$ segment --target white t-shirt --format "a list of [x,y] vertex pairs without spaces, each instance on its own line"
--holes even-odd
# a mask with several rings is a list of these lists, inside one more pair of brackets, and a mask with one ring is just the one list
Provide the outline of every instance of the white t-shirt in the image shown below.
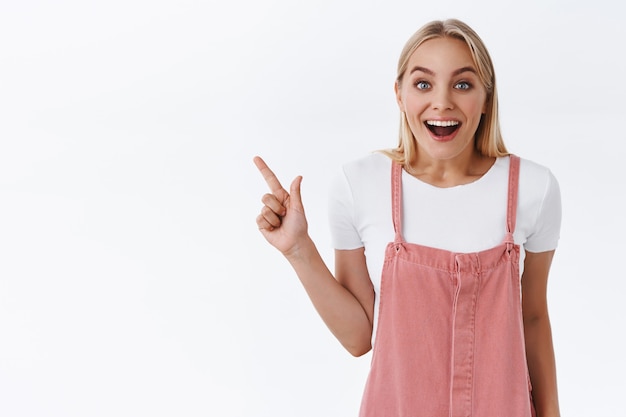
[[[499,245],[505,237],[509,167],[509,157],[501,157],[480,179],[468,184],[446,188],[435,187],[418,179],[403,171],[402,176],[403,227],[402,234],[405,241],[455,252],[468,253],[482,251]],[[386,245],[394,240],[391,197],[391,159],[380,153],[375,153],[344,165],[343,170],[332,183],[329,202],[329,220],[334,249],[347,250],[364,247],[367,266],[376,294],[379,294]],[[560,232],[561,210],[560,192],[557,180],[547,168],[522,158],[520,169],[517,218],[514,236],[515,243],[522,246],[520,266],[522,272],[525,251],[540,252],[552,250],[557,247]],[[379,297],[375,297],[375,328],[378,314]]]

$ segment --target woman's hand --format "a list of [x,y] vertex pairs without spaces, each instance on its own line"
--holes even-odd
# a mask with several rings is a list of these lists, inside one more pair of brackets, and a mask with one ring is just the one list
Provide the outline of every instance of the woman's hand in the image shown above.
[[256,217],[257,226],[267,241],[287,257],[296,253],[301,245],[308,239],[308,228],[300,193],[301,176],[296,177],[291,184],[289,193],[284,189],[275,175],[263,160],[258,156],[253,159],[255,164],[263,176],[270,189],[270,193],[266,194],[262,197],[263,206],[260,214]]
[[339,252],[337,259],[339,276],[336,280],[327,267],[307,232],[307,224],[300,192],[301,176],[296,177],[291,184],[289,193],[283,188],[275,175],[261,158],[255,157],[254,162],[266,181],[271,192],[263,196],[262,201],[264,205],[256,221],[261,232],[267,241],[283,253],[294,269],[319,314],[337,339],[355,356],[360,356],[371,349],[372,326],[371,318],[374,308],[374,293],[367,269],[363,248]]

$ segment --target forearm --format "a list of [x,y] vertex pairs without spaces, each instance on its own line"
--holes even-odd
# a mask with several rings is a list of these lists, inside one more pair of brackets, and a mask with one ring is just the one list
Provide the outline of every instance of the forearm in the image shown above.
[[537,413],[537,417],[560,417],[557,388],[555,359],[551,331],[550,321],[548,315],[546,315],[525,320],[524,324],[526,343],[527,360],[531,381],[533,388],[532,394]]
[[297,249],[285,255],[295,271],[317,311],[327,326],[344,347],[354,356],[359,356],[368,352],[371,348],[372,325],[364,309],[355,296],[337,281],[324,262],[313,242],[308,238],[299,245]]

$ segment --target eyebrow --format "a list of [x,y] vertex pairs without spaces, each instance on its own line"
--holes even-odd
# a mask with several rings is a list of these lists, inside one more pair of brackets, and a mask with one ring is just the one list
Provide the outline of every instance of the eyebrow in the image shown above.
[[[457,69],[458,70],[453,71],[452,76],[456,76],[461,74],[465,72],[470,72],[476,74],[476,70],[472,67],[468,66]],[[419,66],[415,66],[411,71],[411,75],[413,72],[420,71],[430,75],[435,75],[435,73],[431,70],[427,68]]]

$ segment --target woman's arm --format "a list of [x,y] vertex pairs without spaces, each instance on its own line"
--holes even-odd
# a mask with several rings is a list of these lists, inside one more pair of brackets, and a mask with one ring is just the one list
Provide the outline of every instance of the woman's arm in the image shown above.
[[309,239],[307,244],[296,254],[292,254],[287,257],[304,287],[315,308],[329,329],[344,347],[354,356],[360,356],[371,350],[372,320],[374,305],[374,291],[366,267],[363,249],[336,251],[336,280],[324,263],[313,242]]
[[526,345],[526,354],[533,391],[533,398],[538,417],[560,417],[557,389],[555,360],[547,301],[547,282],[554,251],[537,253],[527,252],[524,264],[524,271],[522,277],[522,304]]
[[349,352],[355,356],[360,356],[368,352],[371,348],[371,343],[373,328],[373,323],[375,292],[367,269],[364,248],[350,250],[335,250],[335,274],[337,281],[355,297],[359,304],[359,308],[355,308],[356,316],[353,318],[355,323],[354,327],[348,328],[348,333],[341,335],[335,334],[339,340],[345,340],[344,346]]
[[308,227],[300,194],[301,177],[297,178],[292,182],[289,193],[284,189],[274,174],[261,158],[257,157],[253,160],[270,188],[271,193],[264,195],[262,199],[264,205],[256,223],[266,240],[280,251],[290,263],[303,285],[308,295],[319,314],[331,331],[348,351],[358,357],[371,349],[372,323],[374,292],[367,271],[363,249],[336,252],[337,280],[332,274],[325,264],[314,243],[308,234]]

